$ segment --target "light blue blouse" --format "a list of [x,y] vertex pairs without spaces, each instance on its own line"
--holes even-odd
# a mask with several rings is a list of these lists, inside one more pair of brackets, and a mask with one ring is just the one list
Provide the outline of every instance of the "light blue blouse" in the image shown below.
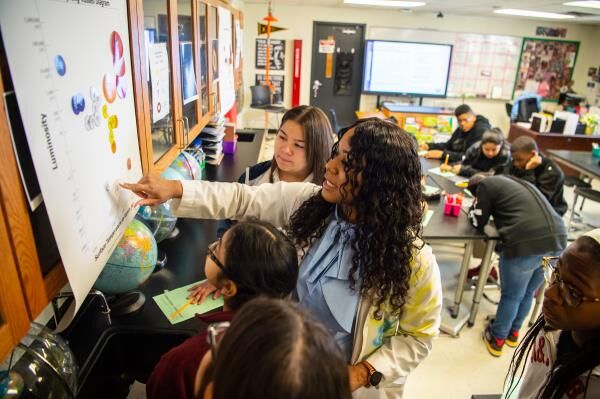
[[349,276],[354,252],[351,246],[351,240],[354,235],[354,226],[340,218],[336,207],[334,215],[322,236],[311,247],[300,265],[299,277],[296,289],[296,295],[299,303],[321,322],[333,335],[338,345],[349,361],[352,355],[353,327],[360,296],[360,287],[359,272],[355,273],[355,290],[350,289]]

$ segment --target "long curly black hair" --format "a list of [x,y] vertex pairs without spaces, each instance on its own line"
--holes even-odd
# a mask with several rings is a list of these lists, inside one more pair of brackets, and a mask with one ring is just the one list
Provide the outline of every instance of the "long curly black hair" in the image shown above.
[[[351,244],[354,253],[349,277],[351,288],[355,289],[356,282],[354,275],[358,270],[361,281],[360,292],[361,296],[368,298],[379,308],[385,300],[389,300],[393,314],[398,315],[406,301],[411,271],[410,265],[414,251],[421,241],[421,220],[423,212],[421,185],[421,168],[414,139],[397,125],[375,118],[370,118],[358,121],[340,134],[340,138],[347,131],[354,127],[354,133],[350,140],[350,150],[344,165],[347,181],[343,186],[360,187],[353,197],[350,206],[356,216],[355,231]],[[325,202],[320,191],[303,203],[291,218],[286,231],[299,248],[308,248],[322,235],[332,217],[336,204]],[[332,149],[332,157],[338,153],[337,143]]]

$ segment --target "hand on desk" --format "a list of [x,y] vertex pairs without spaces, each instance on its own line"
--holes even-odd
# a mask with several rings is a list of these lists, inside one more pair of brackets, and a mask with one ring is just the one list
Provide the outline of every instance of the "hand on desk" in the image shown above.
[[450,172],[456,174],[457,174],[460,172],[461,168],[461,164],[453,165],[441,164],[440,167],[440,171],[445,172]]
[[439,159],[442,157],[443,153],[443,151],[441,150],[430,150],[425,154],[425,158],[432,159]]
[[191,287],[189,290],[191,292],[188,297],[188,299],[192,299],[192,304],[199,304],[203,303],[208,296],[212,293],[213,300],[219,298],[220,294],[216,287],[207,281],[205,281]]
[[120,186],[133,192],[141,198],[143,198],[136,203],[136,206],[150,205],[151,206],[157,205],[173,198],[181,198],[183,189],[181,183],[175,180],[165,180],[154,174],[147,174],[137,183],[121,183]]

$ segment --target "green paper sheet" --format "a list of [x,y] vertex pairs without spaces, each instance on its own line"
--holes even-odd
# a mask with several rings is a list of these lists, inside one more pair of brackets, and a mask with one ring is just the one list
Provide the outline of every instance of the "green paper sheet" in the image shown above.
[[193,317],[197,314],[202,314],[210,311],[216,308],[223,306],[224,303],[222,297],[213,300],[212,293],[201,305],[191,304],[172,319],[169,317],[188,302],[188,296],[191,292],[187,290],[200,282],[196,282],[170,291],[167,290],[162,294],[152,297],[158,306],[173,325],[189,319]]
[[421,223],[423,227],[426,227],[431,219],[432,215],[433,217],[434,211],[432,210],[427,210],[425,214],[422,219],[422,221]]

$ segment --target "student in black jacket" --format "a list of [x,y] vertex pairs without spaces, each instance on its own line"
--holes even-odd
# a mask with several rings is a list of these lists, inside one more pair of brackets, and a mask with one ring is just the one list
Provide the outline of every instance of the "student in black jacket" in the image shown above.
[[492,127],[489,122],[485,117],[479,115],[475,115],[468,105],[464,104],[455,109],[455,115],[457,118],[459,126],[453,133],[450,139],[444,143],[427,143],[420,146],[420,150],[428,150],[426,158],[445,160],[447,155],[450,162],[456,162],[461,161],[467,149],[480,140],[484,132]]
[[512,175],[527,181],[535,185],[549,201],[559,215],[564,215],[569,207],[564,198],[564,174],[555,162],[541,155],[538,150],[537,144],[531,137],[525,136],[521,136],[514,141],[511,145],[512,164],[511,162],[503,172]]
[[494,356],[500,356],[505,342],[510,346],[517,346],[519,329],[530,310],[535,290],[542,284],[544,278],[541,262],[543,256],[556,255],[566,247],[567,231],[564,222],[537,188],[528,182],[511,176],[502,175],[488,176],[476,173],[469,181],[469,190],[475,194],[475,200],[468,216],[474,226],[481,232],[492,216],[501,239],[497,249],[500,254],[499,262],[501,286],[501,298],[494,321],[484,331],[484,341],[489,352]]
[[461,164],[451,165],[442,164],[439,168],[443,171],[450,171],[460,176],[469,177],[480,172],[492,172],[489,174],[496,174],[507,168],[511,160],[510,147],[505,141],[502,131],[498,128],[492,128],[484,133],[481,140],[468,149]]

